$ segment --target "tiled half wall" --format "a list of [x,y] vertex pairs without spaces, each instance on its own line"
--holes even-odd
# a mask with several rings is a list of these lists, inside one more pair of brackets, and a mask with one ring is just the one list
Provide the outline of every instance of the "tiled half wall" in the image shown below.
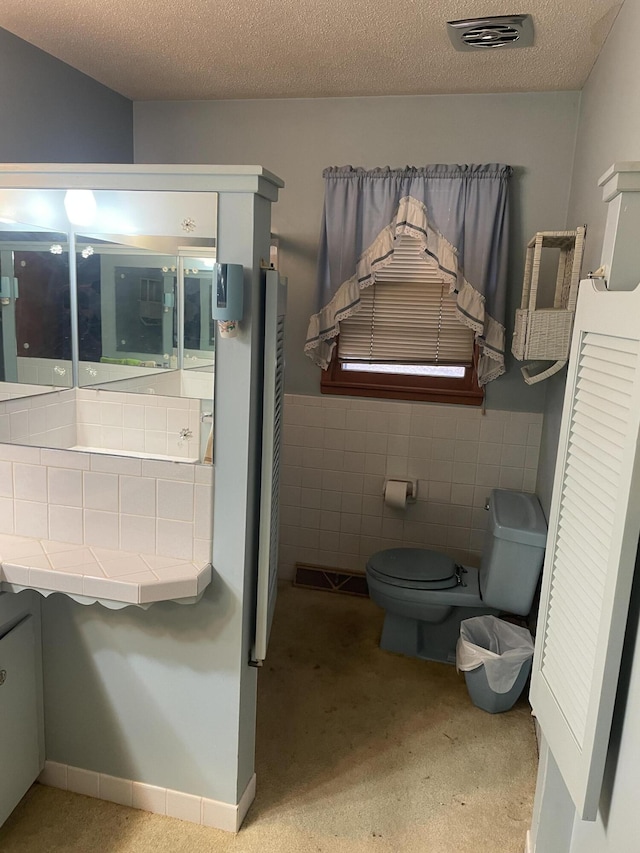
[[206,562],[211,561],[213,466],[114,456],[4,444],[0,444],[0,533],[39,538]]
[[[479,408],[349,398],[286,395],[281,500],[280,575],[288,579],[293,576],[295,563],[301,561],[336,568],[364,570],[367,558],[378,550],[394,547],[423,547],[445,550],[459,562],[478,565],[487,521],[485,500],[493,487],[534,492],[535,488],[543,414],[488,410],[484,416]],[[418,500],[401,511],[386,506],[382,497],[385,478],[418,479]]]

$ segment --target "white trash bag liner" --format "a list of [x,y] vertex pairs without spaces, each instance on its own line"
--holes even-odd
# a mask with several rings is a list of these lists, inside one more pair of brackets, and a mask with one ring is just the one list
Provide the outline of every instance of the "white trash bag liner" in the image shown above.
[[462,621],[456,649],[456,665],[458,671],[470,671],[484,665],[488,684],[495,693],[506,693],[511,689],[519,674],[523,664],[534,655],[534,646],[530,632],[526,629],[489,615],[476,617]]

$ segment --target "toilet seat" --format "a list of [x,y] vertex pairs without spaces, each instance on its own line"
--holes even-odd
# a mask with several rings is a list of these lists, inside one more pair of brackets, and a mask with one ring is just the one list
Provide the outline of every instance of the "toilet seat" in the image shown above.
[[460,583],[459,569],[452,558],[440,552],[417,548],[394,548],[378,552],[371,557],[367,565],[367,573],[383,583],[408,589],[431,590],[440,590],[454,588]]

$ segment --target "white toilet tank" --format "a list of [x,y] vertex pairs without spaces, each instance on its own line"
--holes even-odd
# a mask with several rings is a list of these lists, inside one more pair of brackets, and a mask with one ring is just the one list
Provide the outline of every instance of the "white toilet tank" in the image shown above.
[[492,491],[489,502],[489,513],[488,526],[480,569],[480,590],[484,603],[492,608],[526,616],[530,611],[543,562],[547,531],[547,525],[536,495],[497,489]]

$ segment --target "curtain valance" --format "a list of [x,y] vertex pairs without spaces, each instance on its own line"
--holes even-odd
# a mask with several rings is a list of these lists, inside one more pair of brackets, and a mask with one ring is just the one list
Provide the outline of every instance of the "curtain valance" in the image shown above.
[[395,239],[404,234],[416,238],[425,253],[439,269],[456,301],[458,319],[473,330],[480,347],[478,377],[481,385],[503,374],[504,366],[508,231],[508,180],[512,171],[509,166],[499,164],[477,165],[440,165],[422,167],[364,169],[350,166],[324,169],[325,197],[318,265],[318,290],[317,313],[311,317],[305,347],[306,354],[325,370],[330,361],[341,322],[359,310],[361,289],[375,283],[376,272],[392,262]]

